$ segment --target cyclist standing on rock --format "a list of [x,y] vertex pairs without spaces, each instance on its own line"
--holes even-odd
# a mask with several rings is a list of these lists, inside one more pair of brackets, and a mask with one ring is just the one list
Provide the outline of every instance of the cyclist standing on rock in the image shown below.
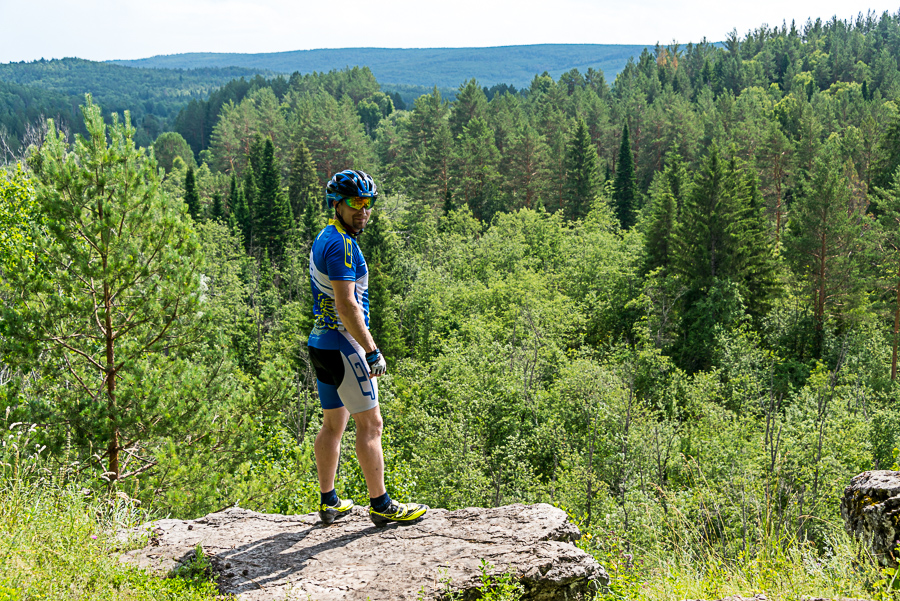
[[356,170],[344,170],[334,175],[326,187],[326,206],[335,213],[326,226],[317,236],[310,252],[310,274],[314,305],[315,324],[308,341],[309,354],[316,372],[318,392],[323,411],[323,424],[315,440],[316,464],[321,495],[318,515],[326,526],[351,510],[354,501],[339,499],[334,487],[342,436],[351,415],[356,423],[356,452],[366,483],[370,499],[369,515],[377,527],[393,522],[411,522],[423,516],[429,507],[414,503],[399,503],[391,499],[384,486],[384,463],[381,438],[383,424],[378,403],[377,377],[385,374],[387,366],[369,331],[368,268],[356,239],[366,226],[377,197],[376,184],[367,173]]

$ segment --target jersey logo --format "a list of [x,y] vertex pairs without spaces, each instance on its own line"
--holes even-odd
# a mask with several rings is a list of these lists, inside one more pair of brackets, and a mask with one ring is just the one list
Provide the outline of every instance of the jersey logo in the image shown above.
[[344,242],[345,256],[345,265],[349,268],[353,268],[353,262],[352,243],[349,237],[341,236]]

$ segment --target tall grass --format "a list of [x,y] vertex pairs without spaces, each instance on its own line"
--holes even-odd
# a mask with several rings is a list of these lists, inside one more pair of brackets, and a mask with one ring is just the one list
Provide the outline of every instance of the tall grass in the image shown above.
[[[765,487],[748,487],[752,515],[744,529],[715,528],[719,515],[699,508],[712,506],[716,493],[712,482],[699,481],[690,498],[669,492],[661,493],[665,498],[640,502],[646,509],[645,527],[651,536],[625,538],[608,524],[581,525],[584,535],[578,545],[596,557],[612,577],[610,589],[598,595],[599,600],[680,601],[687,599],[718,599],[731,595],[765,593],[769,600],[800,601],[803,597],[862,598],[877,601],[900,601],[900,575],[878,565],[862,547],[848,537],[838,521],[816,520],[817,545],[812,543],[796,525],[810,517],[793,513],[790,520],[774,514]],[[114,533],[150,520],[153,516],[125,494],[77,480],[77,466],[67,465],[64,459],[52,462],[41,457],[42,449],[33,446],[29,425],[14,424],[5,431],[0,446],[0,601],[49,600],[220,600],[214,585],[202,579],[159,578],[117,560],[128,544],[141,545],[146,541],[121,542]],[[509,599],[519,596],[510,588]]]
[[150,517],[134,501],[123,494],[105,490],[93,490],[70,480],[68,472],[48,469],[48,463],[40,457],[40,449],[30,448],[29,427],[16,423],[5,433],[0,452],[0,601],[53,600],[124,600],[204,601],[218,598],[215,585],[207,581],[190,581],[179,578],[161,578],[122,563],[118,559],[126,544],[114,537],[117,530],[135,526]]
[[[689,520],[674,507],[658,525],[661,540],[651,548],[641,548],[612,531],[586,527],[578,546],[594,556],[610,573],[611,588],[598,596],[601,600],[680,601],[687,599],[719,599],[733,595],[749,597],[763,592],[770,601],[799,601],[806,598],[860,598],[875,601],[900,601],[900,578],[895,570],[881,567],[866,549],[849,537],[838,523],[819,524],[826,542],[818,547],[803,537],[801,532],[765,520],[743,536],[741,541],[710,540],[702,522]],[[739,542],[747,544],[738,553],[729,553],[727,549],[737,547]]]

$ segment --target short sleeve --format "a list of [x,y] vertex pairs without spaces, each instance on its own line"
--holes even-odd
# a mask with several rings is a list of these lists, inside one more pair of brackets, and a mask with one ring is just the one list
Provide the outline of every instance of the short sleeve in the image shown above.
[[354,281],[357,279],[355,262],[356,261],[352,238],[341,234],[333,237],[329,240],[324,250],[327,273],[328,280],[347,281]]

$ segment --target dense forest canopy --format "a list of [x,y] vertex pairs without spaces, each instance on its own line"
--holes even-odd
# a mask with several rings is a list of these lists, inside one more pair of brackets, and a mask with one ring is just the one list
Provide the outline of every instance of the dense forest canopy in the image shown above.
[[[121,118],[106,126],[88,98],[84,136],[70,146],[54,125],[0,181],[4,295],[2,392],[9,421],[37,424],[29,435],[51,458],[183,517],[231,505],[283,512],[310,511],[318,496],[311,444],[321,418],[305,342],[312,323],[307,266],[311,239],[324,223],[323,186],[333,172],[352,166],[373,173],[383,194],[361,241],[370,271],[371,329],[390,366],[382,382],[387,482],[391,494],[445,507],[545,501],[564,506],[593,537],[584,546],[620,567],[625,588],[633,561],[668,554],[692,562],[759,562],[774,547],[797,566],[833,556],[840,538],[838,499],[849,477],[865,469],[896,467],[900,435],[897,371],[900,309],[900,12],[731,33],[723,47],[705,43],[647,48],[609,84],[599,71],[536,74],[526,89],[488,89],[472,79],[461,83],[451,103],[436,89],[403,108],[365,68],[230,83],[185,108],[148,154],[134,147],[135,127]],[[366,488],[353,460],[342,462],[338,489],[364,503]],[[106,201],[100,184],[116,191],[136,184],[143,206],[126,193]],[[135,205],[157,214],[154,236]],[[166,240],[166,262],[149,248],[154,239]],[[122,293],[103,298],[96,281]]]

